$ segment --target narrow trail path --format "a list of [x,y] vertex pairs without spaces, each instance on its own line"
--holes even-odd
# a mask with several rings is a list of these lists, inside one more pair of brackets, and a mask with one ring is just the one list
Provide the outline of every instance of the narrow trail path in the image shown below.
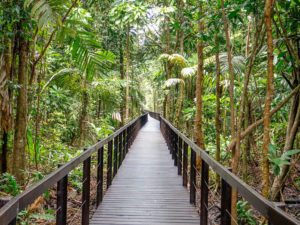
[[172,224],[179,225],[199,225],[199,217],[194,206],[189,204],[189,195],[187,189],[182,186],[182,178],[177,175],[177,167],[175,167],[164,139],[159,128],[159,122],[149,117],[148,121],[140,131],[124,161],[105,196],[102,203],[96,211],[90,223],[92,225],[121,225],[168,225]]

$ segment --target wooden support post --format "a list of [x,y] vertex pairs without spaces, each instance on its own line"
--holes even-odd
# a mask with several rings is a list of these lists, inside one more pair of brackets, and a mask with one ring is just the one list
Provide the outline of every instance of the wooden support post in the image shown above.
[[[171,144],[172,154],[172,158],[175,162],[176,153],[175,148],[175,131],[174,133],[172,129],[171,131]],[[175,163],[174,161],[174,165],[177,165]]]
[[196,202],[196,186],[195,188],[196,182],[196,173],[195,169],[196,165],[196,153],[192,148],[191,150],[190,167],[190,202],[191,204],[195,204]]
[[174,166],[178,166],[178,139],[179,139],[177,134],[174,132]]
[[167,125],[168,139],[168,145],[171,156],[172,154],[172,132],[170,127],[168,126]]
[[102,201],[103,199],[103,156],[104,148],[102,147],[98,150],[97,161],[97,189],[96,206],[98,207]]
[[128,132],[128,128],[125,129],[126,134],[125,137],[126,137],[125,140],[125,152],[126,150],[125,155],[127,155],[128,151],[128,141],[129,137]]
[[109,188],[112,182],[112,158],[113,142],[111,141],[109,141],[108,144],[107,162],[107,189]]
[[113,176],[114,178],[117,173],[118,167],[118,136],[114,138],[114,154],[113,163],[114,161],[113,170]]
[[[9,197],[1,197],[0,202],[0,209],[13,198]],[[15,217],[13,220],[8,223],[8,225],[16,225],[17,220]]]
[[[59,225],[66,225],[67,223],[67,194],[68,176],[66,176],[61,179],[61,180],[57,182],[57,203],[56,220],[56,224]],[[60,167],[61,167],[61,165],[57,166]]]
[[231,187],[226,181],[222,179],[221,184],[221,225],[230,225],[231,223],[231,214],[230,216],[231,210],[231,200],[232,192]]
[[183,186],[187,187],[188,175],[188,144],[185,142],[184,141],[183,148]]
[[82,225],[89,225],[89,214],[90,196],[90,173],[91,161],[91,157],[88,157],[83,163],[83,176],[82,201],[82,221]]
[[123,151],[122,156],[122,161],[125,159],[126,155],[126,131],[125,129],[122,133],[123,136],[122,141],[123,141],[122,144],[122,153]]
[[208,223],[208,204],[209,186],[209,165],[203,160],[202,159],[201,168],[201,193],[200,212],[200,224],[203,225],[207,225]]
[[177,152],[178,157],[177,161],[178,171],[178,175],[182,175],[182,160],[183,162],[182,157],[182,140],[181,138],[177,136],[178,138],[178,146],[177,150],[178,154]]
[[118,136],[119,136],[118,140],[119,144],[118,142],[119,148],[118,146],[119,152],[119,164],[118,162],[119,168],[121,166],[122,162],[123,154],[123,150],[122,146],[123,138],[122,140],[123,137],[121,132]]

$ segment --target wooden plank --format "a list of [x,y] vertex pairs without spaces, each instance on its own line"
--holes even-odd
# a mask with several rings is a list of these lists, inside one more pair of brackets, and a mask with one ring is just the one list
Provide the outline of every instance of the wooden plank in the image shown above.
[[159,129],[159,122],[150,118],[148,122],[141,130],[137,136],[120,168],[104,198],[102,203],[96,211],[91,219],[90,224],[94,225],[107,224],[115,225],[119,224],[128,225],[145,224],[149,225],[160,224],[190,225],[199,224],[199,216],[194,206],[189,203],[189,194],[186,188],[182,186],[182,177],[177,175],[178,171],[173,162],[170,155],[165,141]]

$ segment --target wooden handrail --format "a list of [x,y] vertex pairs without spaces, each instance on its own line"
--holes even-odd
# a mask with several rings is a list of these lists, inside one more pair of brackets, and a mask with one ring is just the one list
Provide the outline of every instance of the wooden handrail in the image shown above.
[[[30,187],[19,195],[15,197],[10,201],[3,206],[0,210],[0,224],[3,225],[11,224],[12,221],[14,221],[20,211],[24,209],[28,206],[35,201],[35,199],[41,195],[50,188],[51,188],[66,177],[70,172],[82,163],[86,162],[89,164],[87,160],[89,160],[92,154],[98,152],[98,154],[103,153],[104,145],[108,144],[115,140],[122,140],[121,135],[123,138],[123,143],[118,142],[120,141],[115,141],[119,149],[119,154],[122,150],[122,160],[127,152],[130,144],[137,134],[138,130],[147,122],[147,114],[144,114],[139,117],[133,120],[106,138],[98,142],[94,145],[90,147],[83,152],[77,157],[73,159],[69,162],[61,166],[57,169],[48,175],[43,179]],[[89,165],[83,166],[88,170]],[[96,198],[102,200],[102,196]],[[102,166],[102,174],[103,172],[103,164]],[[101,157],[102,156],[98,157],[102,160]]]
[[[183,160],[182,157],[183,154],[176,154],[176,151],[178,151],[178,147],[173,146],[179,146],[178,142],[181,143],[179,151],[182,151],[184,146],[188,145],[191,149],[194,152],[216,173],[222,178],[222,182],[237,190],[240,195],[246,200],[258,211],[265,217],[268,219],[270,224],[275,225],[299,225],[300,221],[293,218],[276,206],[276,204],[268,200],[243,181],[229,170],[222,165],[214,159],[205,151],[198,146],[191,140],[188,138],[158,113],[148,111],[149,115],[154,118],[160,121],[161,130],[167,142],[173,142],[169,144],[171,153],[175,154],[181,158],[175,161]],[[191,203],[194,203],[195,198],[194,193],[191,193]],[[174,142],[174,136],[179,137],[175,139],[180,140],[180,142],[179,141],[175,143]],[[184,176],[183,184],[186,185],[185,182],[186,176]],[[205,225],[205,221],[204,224],[201,218],[201,225]],[[224,192],[225,194],[228,193],[227,188]],[[186,168],[183,167],[183,174]],[[191,174],[193,175],[194,173],[192,169]],[[196,179],[193,176],[192,179]],[[191,168],[194,169],[192,165]],[[225,200],[228,201],[228,198]]]

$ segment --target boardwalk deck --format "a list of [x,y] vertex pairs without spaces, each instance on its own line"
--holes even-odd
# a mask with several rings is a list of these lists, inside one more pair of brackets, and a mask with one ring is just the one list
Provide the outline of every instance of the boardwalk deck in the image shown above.
[[190,225],[199,224],[199,217],[194,206],[189,204],[189,197],[188,192],[182,185],[182,178],[177,175],[177,167],[175,167],[168,150],[167,146],[159,129],[159,122],[149,117],[148,123],[141,129],[128,154],[105,196],[102,203],[94,214],[90,222],[91,225],[109,224],[114,225],[156,225],[154,224],[168,225],[172,224],[179,225]]

